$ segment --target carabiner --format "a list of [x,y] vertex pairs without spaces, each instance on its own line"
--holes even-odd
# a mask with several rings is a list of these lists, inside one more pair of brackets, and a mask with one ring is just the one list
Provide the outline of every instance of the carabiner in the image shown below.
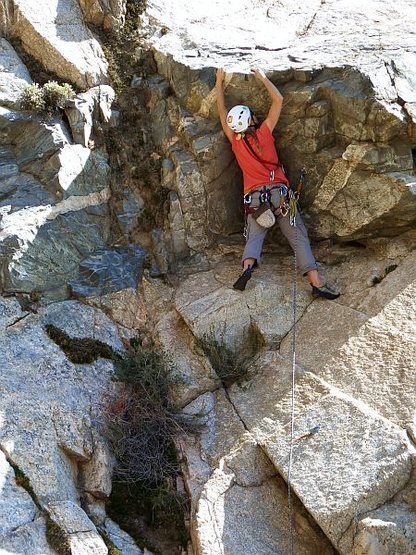
[[265,203],[269,203],[271,198],[271,194],[270,191],[265,191],[260,194],[260,198],[259,199],[261,204]]

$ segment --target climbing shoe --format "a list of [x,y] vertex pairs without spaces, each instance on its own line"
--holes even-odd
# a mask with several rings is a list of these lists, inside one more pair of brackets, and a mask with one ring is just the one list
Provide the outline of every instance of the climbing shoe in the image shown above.
[[314,286],[312,286],[312,293],[313,297],[317,298],[318,297],[322,297],[330,300],[334,300],[340,296],[340,293],[335,290],[330,286],[327,284],[325,284],[319,288]]
[[233,285],[233,288],[237,290],[244,291],[247,284],[252,275],[253,270],[251,266],[249,266],[237,280]]

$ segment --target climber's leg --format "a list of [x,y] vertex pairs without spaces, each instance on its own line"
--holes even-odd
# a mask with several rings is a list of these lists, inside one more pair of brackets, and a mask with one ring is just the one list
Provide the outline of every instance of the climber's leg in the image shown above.
[[242,264],[244,271],[243,273],[233,285],[233,289],[244,290],[248,281],[251,277],[253,269],[257,267],[261,257],[261,253],[264,240],[268,230],[258,225],[255,219],[254,219],[250,213],[247,217],[246,238],[246,243],[242,258]]
[[312,293],[314,297],[323,297],[332,300],[338,298],[340,293],[323,281],[319,275],[317,264],[312,252],[306,228],[299,212],[296,217],[296,227],[290,225],[288,217],[279,216],[277,221],[282,232],[288,240],[292,248],[296,253],[297,265],[301,273],[307,276],[312,287]]

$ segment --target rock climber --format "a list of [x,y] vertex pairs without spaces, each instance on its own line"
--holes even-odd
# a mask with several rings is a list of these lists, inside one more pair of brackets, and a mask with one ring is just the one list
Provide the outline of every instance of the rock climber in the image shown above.
[[336,299],[340,294],[321,279],[316,261],[312,253],[306,228],[299,213],[296,214],[296,226],[291,225],[282,200],[287,198],[289,184],[278,158],[272,133],[279,119],[283,102],[283,97],[275,86],[260,69],[253,69],[252,73],[265,87],[271,99],[271,105],[265,120],[260,124],[255,116],[247,106],[238,105],[227,111],[224,98],[224,88],[225,70],[218,69],[216,75],[216,96],[219,115],[223,130],[230,142],[235,156],[243,174],[244,188],[244,200],[246,212],[246,242],[242,258],[243,273],[233,285],[234,289],[243,291],[254,270],[259,264],[263,244],[268,229],[259,224],[255,212],[263,203],[270,207],[282,232],[296,253],[298,267],[304,276],[306,274],[312,287],[312,296]]

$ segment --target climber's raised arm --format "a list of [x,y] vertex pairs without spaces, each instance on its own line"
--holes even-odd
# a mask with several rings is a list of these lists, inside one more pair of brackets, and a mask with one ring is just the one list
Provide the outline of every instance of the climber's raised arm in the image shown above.
[[232,142],[234,134],[233,132],[227,124],[227,116],[228,112],[225,105],[224,94],[223,88],[224,86],[225,71],[221,68],[216,71],[216,98],[219,116],[223,130],[230,142]]
[[283,102],[283,97],[273,83],[268,79],[263,71],[259,69],[253,69],[252,72],[257,79],[262,82],[269,94],[272,101],[272,103],[265,121],[266,124],[271,131],[273,131],[277,123],[280,116],[281,111]]

